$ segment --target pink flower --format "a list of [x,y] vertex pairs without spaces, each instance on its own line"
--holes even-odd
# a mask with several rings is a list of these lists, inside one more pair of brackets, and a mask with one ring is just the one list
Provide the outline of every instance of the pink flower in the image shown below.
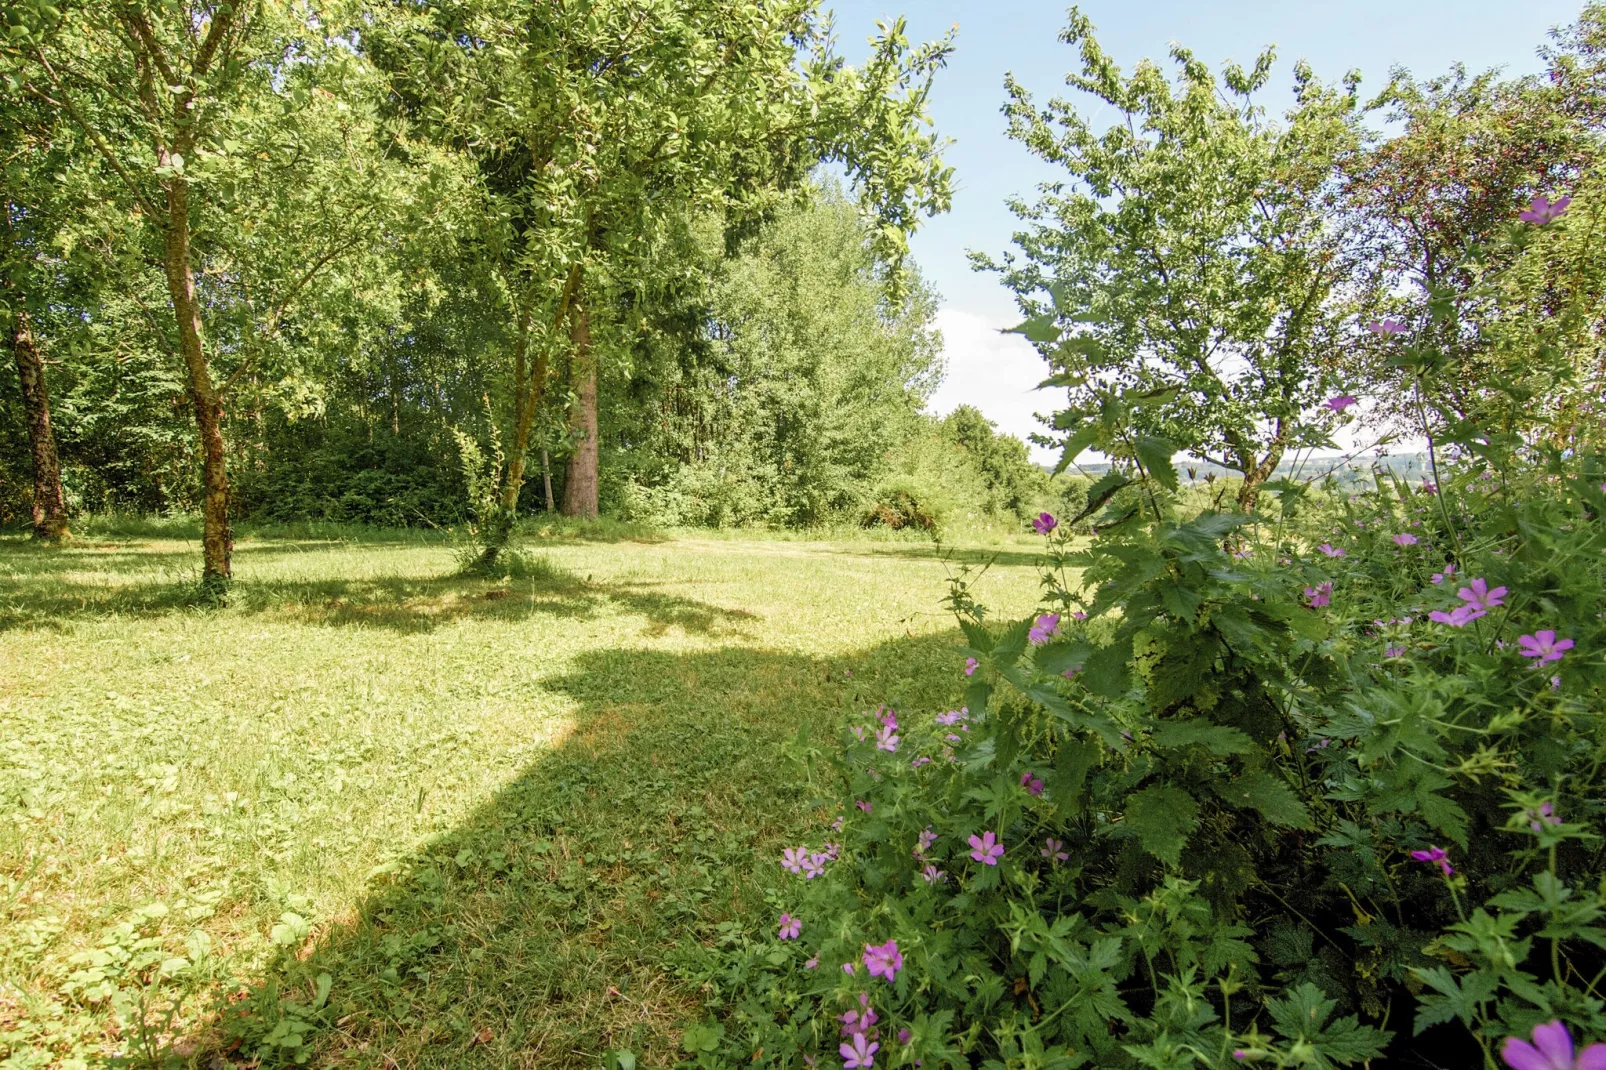
[[1055,517],[1048,512],[1044,512],[1032,521],[1033,528],[1040,535],[1048,535],[1056,529],[1058,523]]
[[1542,831],[1542,826],[1548,825],[1552,826],[1562,824],[1561,819],[1554,815],[1553,804],[1547,801],[1540,804],[1537,808],[1526,811],[1526,815],[1531,819],[1529,823],[1532,830],[1537,833]]
[[844,825],[844,816],[839,816],[828,826],[835,831],[841,831]]
[[1088,620],[1088,615],[1085,611],[1076,610],[1071,613],[1072,619],[1079,622]]
[[1347,551],[1341,548],[1336,548],[1327,543],[1323,543],[1316,548],[1325,555],[1332,558],[1342,558],[1347,556]]
[[929,825],[919,834],[914,853],[917,857],[923,855],[935,842],[939,837]]
[[1044,643],[1059,630],[1060,615],[1050,613],[1037,616],[1028,634],[1029,641],[1036,646]]
[[863,1032],[852,1036],[852,1044],[846,1043],[839,1044],[839,1052],[844,1059],[843,1070],[868,1070],[874,1066],[873,1057],[880,1047],[879,1043],[867,1041]]
[[842,972],[847,975],[854,975],[856,971],[855,964],[850,961],[848,962],[844,962],[842,966]]
[[838,1017],[842,1023],[841,1030],[842,1035],[847,1036],[854,1034],[871,1034],[871,1030],[879,1019],[878,1015],[869,1005],[868,994],[860,993],[861,1010],[857,1012],[849,1011]]
[[981,837],[973,835],[968,838],[968,843],[972,847],[971,856],[973,860],[988,866],[996,866],[1004,851],[1004,846],[996,840],[995,834],[991,831],[985,831]]
[[1533,198],[1528,209],[1519,214],[1519,219],[1527,223],[1543,226],[1548,224],[1565,213],[1570,205],[1571,196],[1564,196],[1554,202],[1549,201],[1546,197],[1539,195]]
[[1021,786],[1026,788],[1029,794],[1036,796],[1041,796],[1044,789],[1044,785],[1041,779],[1034,778],[1031,771],[1027,771],[1021,775],[1020,782]]
[[1454,564],[1447,564],[1442,572],[1432,574],[1431,582],[1437,585],[1442,584],[1447,580],[1453,577],[1456,570]]
[[1334,413],[1339,413],[1358,402],[1354,396],[1346,395],[1340,395],[1328,399],[1324,404],[1325,408]]
[[780,925],[778,936],[780,940],[789,940],[798,938],[801,928],[801,921],[784,912],[780,917]]
[[1451,876],[1454,870],[1447,860],[1447,853],[1443,848],[1433,847],[1425,851],[1414,851],[1410,852],[1412,858],[1419,861],[1436,864],[1446,878]]
[[893,726],[883,725],[876,734],[876,749],[888,752],[896,752],[900,739]]
[[907,1045],[912,1037],[911,1031],[906,1027],[898,1029],[897,1039],[900,1044]]
[[967,657],[964,669],[964,675],[968,677],[973,675],[979,666],[978,660],[973,657]]
[[896,941],[889,939],[884,945],[865,945],[864,961],[869,975],[873,977],[882,976],[889,982],[895,981],[897,972],[903,968],[904,961]]
[[1381,321],[1373,321],[1367,325],[1367,330],[1375,334],[1397,334],[1404,333],[1407,329],[1405,325],[1390,318],[1386,318]]
[[804,964],[805,969],[812,970],[818,968],[819,964],[818,956],[814,956],[807,960]]
[[865,800],[856,800],[855,805],[863,812],[869,815],[872,811],[872,804]]
[[1315,587],[1305,587],[1304,593],[1311,607],[1320,608],[1330,605],[1332,586],[1331,582],[1325,582]]
[[911,761],[911,768],[917,769],[929,763],[933,760],[927,756],[918,756]]
[[1069,856],[1063,849],[1064,843],[1052,837],[1046,837],[1044,846],[1040,852],[1043,857],[1051,860],[1055,864],[1068,860]]
[[888,707],[883,706],[879,708],[878,719],[883,726],[888,727],[896,731],[899,727],[897,719],[896,711]]
[[1407,652],[1405,647],[1399,646],[1390,646],[1385,649],[1384,654],[1385,658],[1398,658],[1404,656]]
[[1533,1044],[1516,1037],[1508,1037],[1501,1050],[1502,1058],[1512,1070],[1606,1070],[1606,1044],[1591,1044],[1574,1058],[1572,1037],[1564,1024],[1558,1021],[1553,1021],[1535,1027],[1532,1033]]
[[1524,635],[1519,637],[1520,654],[1524,657],[1541,659],[1535,665],[1542,665],[1561,659],[1566,651],[1573,648],[1574,642],[1571,638],[1557,639],[1554,630],[1539,630],[1535,635]]
[[1485,579],[1481,578],[1472,579],[1470,586],[1459,589],[1458,596],[1475,610],[1476,614],[1472,619],[1486,615],[1488,609],[1503,605],[1503,599],[1508,589],[1502,586],[1490,590]]
[[1447,613],[1443,611],[1432,611],[1427,615],[1431,621],[1459,628],[1485,614],[1477,611],[1470,605],[1463,605]]
[[783,853],[783,868],[795,874],[800,874],[803,870],[803,866],[808,854],[804,847],[786,848]]
[[927,864],[921,871],[921,875],[927,884],[935,884],[944,882],[946,878],[945,872],[939,869],[934,864]]
[[1397,545],[1403,547],[1415,545],[1419,542],[1417,537],[1408,533],[1401,533],[1393,536],[1392,541]]
[[824,874],[824,863],[830,860],[826,854],[820,853],[812,853],[802,862],[804,875],[807,880],[812,880]]

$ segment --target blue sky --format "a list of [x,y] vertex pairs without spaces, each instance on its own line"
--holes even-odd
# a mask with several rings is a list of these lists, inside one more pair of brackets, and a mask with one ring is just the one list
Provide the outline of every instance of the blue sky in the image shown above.
[[[1051,407],[1051,400],[1031,392],[1044,373],[1040,360],[1020,339],[995,334],[1015,320],[1012,298],[992,277],[970,271],[966,249],[998,253],[1007,247],[1015,225],[1004,199],[1017,193],[1030,198],[1036,185],[1057,176],[1004,136],[1002,81],[1010,70],[1042,100],[1065,91],[1062,78],[1077,60],[1073,49],[1057,41],[1067,5],[1049,0],[824,0],[835,11],[841,50],[851,59],[860,58],[877,19],[907,15],[911,40],[932,40],[957,23],[957,52],[939,77],[930,102],[937,130],[955,140],[946,157],[955,168],[956,192],[951,213],[928,222],[912,243],[913,258],[943,297],[940,321],[950,373],[932,408],[941,413],[964,401],[977,405],[1004,430],[1023,436],[1034,428],[1032,412]],[[1575,0],[1320,0],[1193,0],[1089,0],[1080,6],[1094,24],[1100,44],[1127,70],[1144,56],[1164,61],[1171,41],[1181,42],[1214,67],[1229,59],[1249,63],[1268,43],[1277,45],[1279,64],[1264,102],[1274,111],[1288,103],[1292,64],[1303,57],[1324,80],[1336,80],[1351,68],[1363,72],[1362,94],[1382,89],[1393,66],[1404,66],[1421,77],[1444,72],[1458,60],[1475,70],[1499,66],[1514,74],[1540,69],[1535,53],[1551,27],[1574,21],[1582,6]]]

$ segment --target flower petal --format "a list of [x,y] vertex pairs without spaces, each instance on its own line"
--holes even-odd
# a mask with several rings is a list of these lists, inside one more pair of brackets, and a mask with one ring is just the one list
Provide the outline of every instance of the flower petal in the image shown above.
[[1530,1044],[1516,1037],[1508,1037],[1502,1047],[1501,1054],[1503,1060],[1511,1070],[1555,1070],[1554,1064]]
[[1558,1020],[1535,1027],[1532,1034],[1535,1047],[1544,1055],[1557,1070],[1571,1070],[1573,1063],[1573,1043],[1567,1027]]

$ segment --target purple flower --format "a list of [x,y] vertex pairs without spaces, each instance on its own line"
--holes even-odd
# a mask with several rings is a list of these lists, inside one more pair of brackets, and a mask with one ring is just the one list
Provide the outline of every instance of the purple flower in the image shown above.
[[1518,214],[1522,222],[1543,226],[1548,224],[1565,213],[1570,205],[1571,196],[1563,196],[1553,203],[1541,194],[1533,198],[1528,209]]
[[920,768],[924,765],[929,763],[933,760],[927,756],[918,756],[911,761],[911,768],[916,769]]
[[1336,548],[1327,543],[1322,543],[1317,548],[1320,552],[1331,558],[1342,558],[1347,556],[1347,551],[1341,548]]
[[1456,570],[1454,564],[1447,564],[1442,572],[1433,574],[1431,578],[1431,582],[1437,585],[1443,584],[1447,580],[1451,579],[1454,575]]
[[1063,842],[1052,837],[1046,837],[1044,846],[1040,852],[1043,857],[1051,860],[1055,864],[1068,860],[1069,856],[1063,849]]
[[921,875],[927,884],[935,884],[944,882],[946,878],[945,872],[939,869],[933,864],[928,863],[921,871]]
[[963,720],[963,714],[959,711],[953,709],[942,714],[937,715],[935,720],[938,725],[951,726],[956,724]]
[[854,725],[851,730],[859,741],[864,741],[865,737],[865,731],[863,726],[859,725]]
[[1429,495],[1437,495],[1439,487],[1436,483],[1428,479],[1423,479],[1421,486],[1422,492]]
[[1488,609],[1503,605],[1503,599],[1508,589],[1502,586],[1490,590],[1485,579],[1481,578],[1472,579],[1470,586],[1459,589],[1458,596],[1476,611],[1476,615],[1473,619],[1485,615]]
[[833,861],[837,859],[840,845],[836,843],[828,843],[824,844],[825,850],[825,859]]
[[818,956],[810,957],[804,964],[805,969],[812,970],[818,968],[819,964]]
[[1305,587],[1304,593],[1312,608],[1319,608],[1328,606],[1331,600],[1332,584],[1327,581],[1315,587]]
[[1557,1020],[1536,1026],[1532,1032],[1533,1044],[1514,1036],[1507,1038],[1501,1050],[1502,1058],[1511,1070],[1606,1070],[1606,1044],[1591,1044],[1574,1058],[1573,1041],[1565,1025]]
[[882,976],[889,982],[895,981],[897,972],[903,968],[904,961],[896,941],[889,939],[884,945],[865,945],[864,961],[869,975],[873,977]]
[[867,814],[872,813],[872,804],[865,800],[856,800],[855,804],[858,809]]
[[1357,403],[1357,399],[1353,396],[1349,395],[1340,395],[1328,399],[1324,404],[1325,408],[1334,413],[1338,413]]
[[1244,548],[1235,552],[1232,556],[1237,559],[1247,559],[1253,557],[1253,550],[1249,548]]
[[1566,651],[1573,648],[1575,641],[1569,638],[1557,640],[1554,630],[1539,630],[1535,635],[1524,635],[1519,637],[1520,653],[1524,657],[1541,659],[1535,665],[1543,665],[1561,659]]
[[1548,825],[1552,826],[1562,824],[1561,819],[1554,815],[1553,804],[1547,801],[1542,803],[1536,808],[1526,811],[1524,815],[1530,818],[1530,828],[1537,833],[1542,831],[1542,826]]
[[950,733],[944,737],[947,742],[952,743],[958,743],[962,742],[962,738],[958,735]]
[[841,831],[844,825],[844,816],[839,816],[828,826],[834,831]]
[[1439,867],[1444,876],[1448,878],[1454,872],[1453,868],[1447,860],[1447,853],[1443,848],[1433,847],[1425,851],[1414,851],[1410,852],[1412,858],[1419,861],[1435,864]]
[[888,707],[881,707],[878,715],[878,719],[883,726],[890,728],[896,731],[899,727],[895,710]]
[[1076,610],[1071,613],[1072,619],[1079,622],[1088,620],[1088,614],[1085,612],[1080,610]]
[[1028,770],[1022,774],[1020,781],[1021,786],[1026,788],[1029,794],[1036,796],[1042,795],[1044,789],[1044,785],[1041,779],[1034,778],[1032,772]]
[[1056,529],[1058,523],[1055,517],[1048,512],[1044,512],[1032,521],[1033,528],[1040,535],[1048,535]]
[[967,657],[964,669],[964,675],[968,677],[973,675],[979,666],[978,660],[973,657]]
[[911,1031],[906,1027],[898,1029],[897,1039],[900,1044],[907,1045],[912,1037]]
[[1431,621],[1459,628],[1485,614],[1476,610],[1471,605],[1463,605],[1447,613],[1443,611],[1431,611],[1428,615]]
[[1044,643],[1059,630],[1060,615],[1049,613],[1038,616],[1028,634],[1029,640],[1033,645],[1040,645]]
[[855,965],[851,960],[842,964],[842,972],[847,975],[854,975],[856,971]]
[[812,880],[824,874],[824,863],[830,860],[828,856],[822,853],[815,853],[808,856],[802,863],[805,879]]
[[783,868],[795,874],[801,873],[807,857],[807,850],[802,847],[786,848],[783,853]]
[[801,921],[784,912],[780,917],[780,925],[778,936],[780,940],[790,940],[798,938],[801,928]]
[[996,840],[995,834],[991,831],[985,831],[981,837],[973,835],[968,838],[968,843],[972,847],[971,856],[973,860],[988,866],[996,866],[1004,851],[1004,846]]
[[917,845],[914,850],[915,856],[923,855],[935,842],[939,837],[929,825],[919,834]]
[[1407,651],[1405,647],[1399,646],[1390,646],[1385,649],[1384,654],[1385,658],[1396,658],[1403,657]]
[[1367,330],[1375,334],[1397,334],[1404,333],[1407,329],[1405,325],[1390,318],[1386,318],[1381,321],[1373,321],[1367,325]]
[[873,1057],[880,1047],[879,1043],[867,1041],[863,1032],[853,1035],[851,1044],[843,1043],[839,1045],[839,1052],[844,1059],[843,1070],[868,1070],[874,1066]]
[[1397,545],[1403,547],[1415,545],[1419,542],[1417,537],[1408,533],[1401,533],[1393,536],[1392,541]]
[[879,1020],[877,1013],[870,1007],[867,994],[861,993],[860,998],[861,1008],[858,1012],[848,1011],[838,1017],[842,1023],[841,1032],[845,1037],[855,1034],[870,1034],[872,1028]]
[[884,725],[876,734],[876,749],[888,752],[896,752],[900,739],[896,732],[895,727]]

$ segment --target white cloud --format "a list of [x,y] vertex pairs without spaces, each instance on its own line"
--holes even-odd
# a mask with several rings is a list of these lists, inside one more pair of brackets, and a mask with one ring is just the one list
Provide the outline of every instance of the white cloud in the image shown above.
[[[999,333],[1013,322],[998,322],[951,306],[938,309],[934,324],[942,332],[947,372],[928,407],[933,414],[944,415],[963,403],[976,407],[1002,431],[1023,439],[1042,428],[1033,413],[1048,413],[1063,405],[1062,392],[1035,389],[1048,374],[1047,364],[1021,335]],[[1054,464],[1058,455],[1041,447],[1030,446],[1034,461]]]

